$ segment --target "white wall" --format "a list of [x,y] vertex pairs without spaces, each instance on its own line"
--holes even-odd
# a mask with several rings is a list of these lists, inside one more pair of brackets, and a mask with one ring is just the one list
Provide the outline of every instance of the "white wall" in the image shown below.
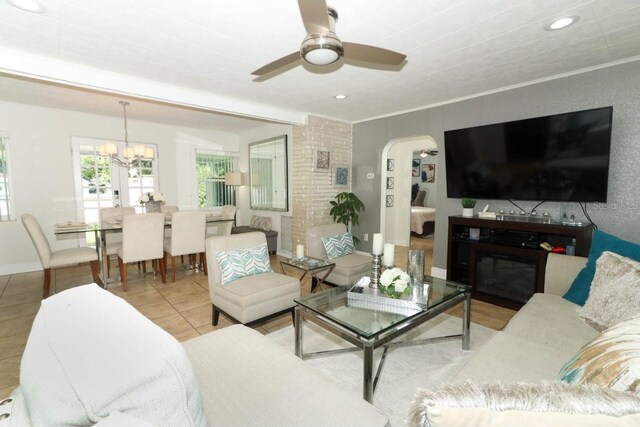
[[[240,159],[239,168],[243,175],[243,181],[244,185],[239,188],[237,223],[239,225],[249,225],[252,215],[265,216],[272,218],[272,229],[278,232],[278,249],[282,248],[281,241],[281,216],[284,214],[291,214],[292,210],[292,179],[295,179],[291,176],[292,164],[292,151],[293,147],[292,138],[293,127],[291,125],[269,124],[265,124],[265,126],[247,131],[239,134]],[[261,210],[251,210],[250,205],[249,168],[248,145],[253,142],[269,139],[281,135],[287,135],[288,175],[288,212],[280,212]]]
[[[110,139],[123,139],[123,121],[121,117],[102,116],[73,111],[54,109],[0,101],[0,130],[10,137],[10,161],[14,181],[15,203],[17,221],[0,222],[0,275],[42,269],[35,249],[19,218],[22,213],[30,213],[36,216],[49,240],[53,250],[76,246],[76,240],[57,240],[53,233],[54,223],[76,219],[76,211],[71,149],[71,137],[76,136]],[[159,159],[159,188],[166,196],[168,204],[178,204],[182,193],[196,190],[178,170],[195,169],[194,163],[189,161],[178,148],[177,141],[233,151],[238,151],[238,135],[198,129],[182,128],[155,123],[129,120],[129,139],[133,142],[157,143]]]

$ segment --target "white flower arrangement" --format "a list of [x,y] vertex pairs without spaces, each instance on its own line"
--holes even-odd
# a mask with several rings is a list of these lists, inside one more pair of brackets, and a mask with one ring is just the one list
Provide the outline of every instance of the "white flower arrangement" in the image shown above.
[[380,288],[389,296],[396,298],[400,297],[403,294],[411,292],[409,286],[410,278],[408,274],[399,268],[395,268],[386,270],[380,275]]
[[163,202],[164,200],[164,196],[162,193],[156,192],[147,192],[142,194],[139,198],[139,202],[144,205],[146,203],[151,201],[154,202]]

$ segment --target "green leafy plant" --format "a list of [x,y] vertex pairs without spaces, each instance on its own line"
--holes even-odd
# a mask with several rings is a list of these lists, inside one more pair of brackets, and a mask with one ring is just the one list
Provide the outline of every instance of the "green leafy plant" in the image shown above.
[[[345,224],[350,231],[352,226],[357,226],[359,223],[359,217],[358,213],[365,211],[365,206],[361,200],[353,193],[349,192],[342,192],[335,195],[335,200],[330,202],[331,206],[330,214],[335,222]],[[353,236],[353,240],[357,245],[360,241],[357,237]]]
[[474,208],[476,204],[476,200],[475,199],[467,198],[463,198],[461,201],[462,207],[465,208]]

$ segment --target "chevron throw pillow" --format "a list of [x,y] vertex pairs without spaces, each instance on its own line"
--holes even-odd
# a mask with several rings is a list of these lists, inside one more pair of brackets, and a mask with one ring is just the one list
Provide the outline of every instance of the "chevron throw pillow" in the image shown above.
[[355,250],[353,242],[353,238],[351,232],[348,232],[334,236],[326,237],[322,237],[322,241],[326,252],[329,259],[337,258],[344,255],[351,254],[355,252]]
[[266,231],[270,231],[272,227],[272,221],[270,217],[261,216],[253,215],[251,220],[250,223],[250,227],[252,228],[256,228],[261,229]]
[[247,249],[232,251],[217,251],[215,254],[220,266],[222,278],[222,284],[226,285],[240,278],[251,275],[265,273],[269,273],[273,271],[270,264],[267,244],[265,243],[256,247]]

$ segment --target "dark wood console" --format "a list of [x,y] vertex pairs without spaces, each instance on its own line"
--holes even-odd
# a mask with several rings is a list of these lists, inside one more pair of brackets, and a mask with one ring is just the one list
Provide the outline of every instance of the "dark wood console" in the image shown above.
[[[547,252],[538,245],[545,241],[554,247],[572,245],[575,241],[575,255],[587,257],[591,244],[592,226],[568,226],[521,221],[509,221],[451,216],[449,220],[447,268],[447,279],[472,286],[472,297],[509,308],[518,309],[536,292],[543,292]],[[472,228],[478,238],[472,236]]]

